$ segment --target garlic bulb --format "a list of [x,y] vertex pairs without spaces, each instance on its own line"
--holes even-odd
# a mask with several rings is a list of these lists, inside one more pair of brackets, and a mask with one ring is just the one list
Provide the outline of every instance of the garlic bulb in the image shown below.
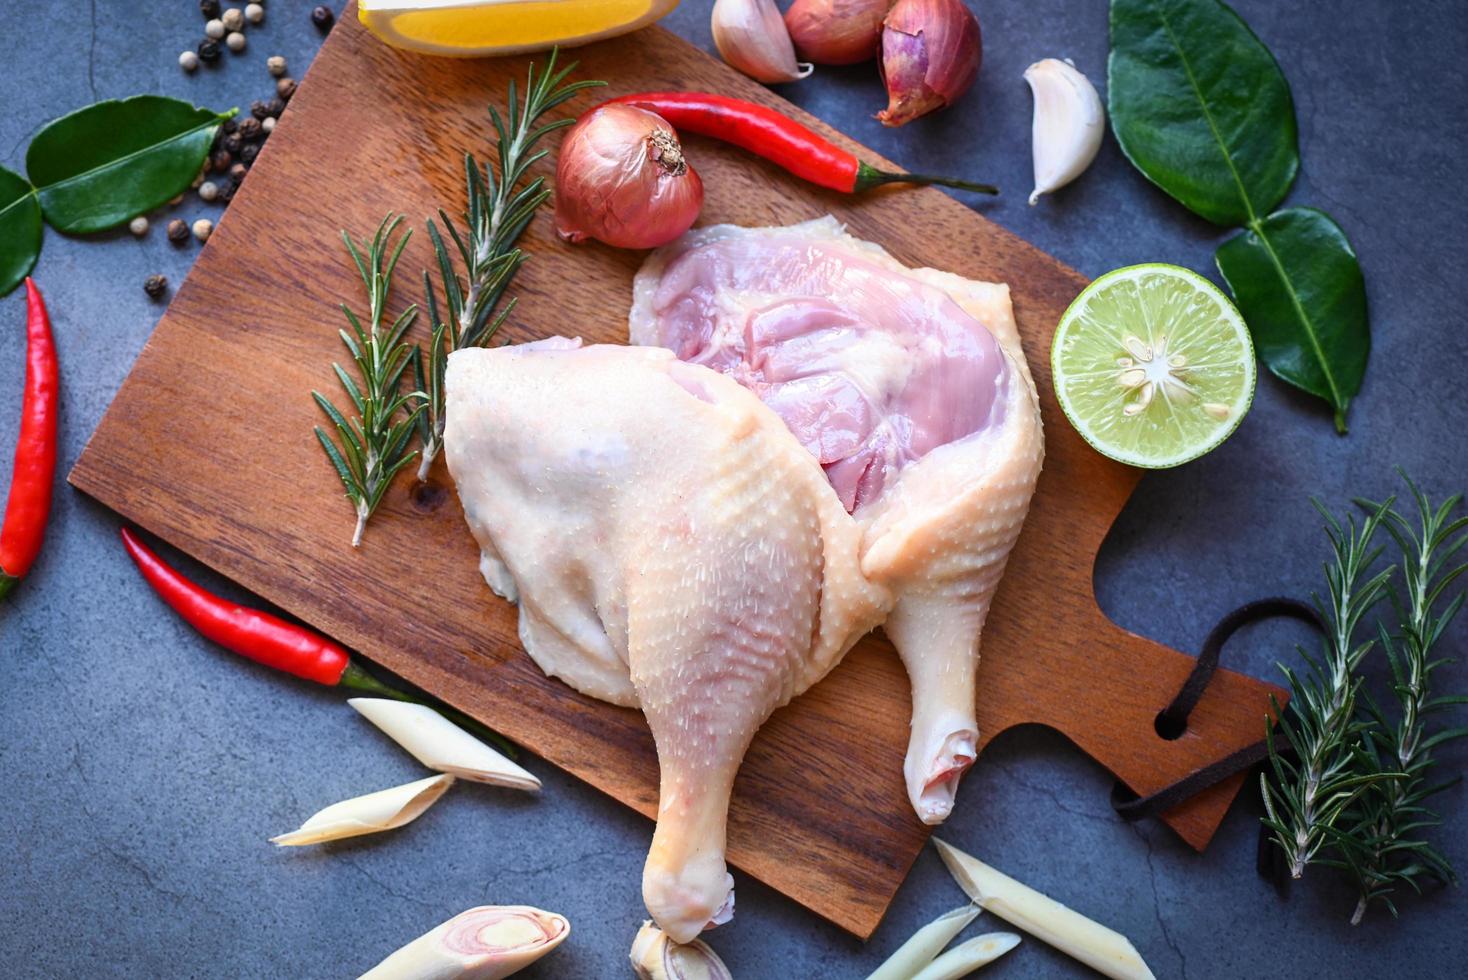
[[699,939],[685,945],[676,943],[650,920],[644,922],[635,939],[630,954],[631,963],[638,980],[732,980],[732,975],[726,966],[707,944]]
[[797,63],[794,47],[785,22],[772,0],[715,0],[711,17],[711,29],[717,49],[726,63],[756,80],[767,83],[787,82],[807,77],[814,67],[807,63]]
[[895,0],[796,0],[786,12],[784,19],[798,56],[821,65],[842,65],[859,63],[876,57],[880,47],[883,19]]
[[1034,95],[1034,110],[1032,131],[1035,188],[1029,198],[1029,205],[1035,205],[1040,195],[1053,191],[1073,181],[1087,168],[1097,155],[1105,128],[1104,112],[1100,98],[1089,80],[1069,62],[1051,58],[1032,64],[1023,75]]
[[501,980],[533,963],[557,947],[570,933],[570,924],[563,916],[527,906],[484,906],[468,909],[391,954],[358,980]]

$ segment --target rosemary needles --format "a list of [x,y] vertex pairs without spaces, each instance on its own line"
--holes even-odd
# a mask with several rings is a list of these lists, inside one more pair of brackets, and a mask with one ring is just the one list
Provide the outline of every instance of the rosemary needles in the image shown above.
[[[1298,673],[1281,664],[1293,694],[1287,711],[1279,713],[1279,732],[1269,736],[1269,770],[1261,778],[1266,828],[1296,879],[1313,863],[1344,869],[1360,894],[1351,922],[1356,923],[1376,900],[1397,914],[1389,894],[1404,885],[1420,892],[1423,879],[1456,880],[1449,862],[1422,834],[1440,821],[1423,802],[1449,784],[1430,779],[1434,747],[1468,734],[1468,728],[1432,729],[1436,715],[1468,698],[1432,694],[1432,674],[1445,660],[1432,652],[1464,602],[1463,593],[1448,598],[1451,585],[1468,570],[1468,564],[1453,565],[1454,556],[1468,544],[1468,517],[1454,517],[1461,498],[1456,496],[1435,507],[1403,473],[1416,506],[1415,522],[1395,508],[1395,498],[1379,503],[1358,501],[1367,516],[1342,522],[1319,505],[1333,550],[1326,568],[1327,597],[1315,597],[1327,627],[1324,647],[1318,658],[1301,651],[1307,669]],[[1362,660],[1379,644],[1389,667],[1394,711],[1383,708],[1363,687]],[[1374,541],[1383,530],[1400,549],[1401,584],[1391,582],[1393,566],[1372,571],[1383,551]],[[1383,597],[1390,597],[1391,618],[1369,631],[1363,620]]]
[[[462,232],[441,208],[438,213],[444,232],[430,218],[426,227],[435,253],[443,300],[440,308],[430,272],[423,273],[430,334],[425,348],[403,341],[419,314],[417,306],[409,306],[388,322],[387,303],[393,274],[412,231],[394,237],[403,218],[388,213],[370,241],[356,242],[344,230],[342,238],[362,278],[369,302],[366,323],[346,304],[341,305],[351,329],[339,331],[357,369],[355,378],[336,363],[333,368],[355,414],[348,418],[318,391],[311,394],[332,425],[314,430],[356,510],[354,548],[394,478],[419,453],[409,447],[416,432],[422,445],[418,479],[425,480],[442,447],[444,428],[444,377],[448,353],[462,348],[488,345],[515,306],[513,299],[503,302],[508,285],[526,258],[514,244],[550,195],[543,176],[527,180],[529,170],[548,153],[535,147],[547,134],[575,122],[571,118],[542,123],[542,117],[584,89],[606,84],[600,81],[566,82],[576,63],[557,70],[554,49],[542,70],[530,63],[522,101],[514,79],[509,82],[506,114],[491,106],[488,111],[495,134],[498,171],[466,153],[464,163],[467,198]],[[411,366],[414,390],[403,392],[402,379]],[[457,272],[452,252],[456,252],[464,274]]]
[[550,193],[542,176],[526,182],[527,171],[548,152],[534,148],[547,134],[572,124],[572,118],[540,123],[544,115],[585,89],[606,84],[601,81],[566,82],[576,63],[556,70],[557,51],[552,51],[542,72],[533,62],[528,68],[524,99],[520,101],[514,79],[509,82],[507,111],[503,117],[493,105],[488,110],[497,139],[498,178],[488,163],[482,167],[471,153],[464,160],[467,203],[462,234],[442,208],[438,214],[465,270],[462,279],[456,271],[450,250],[432,219],[427,222],[443,293],[442,318],[429,271],[422,274],[431,330],[428,348],[413,353],[414,378],[421,395],[422,414],[417,418],[423,450],[417,478],[425,481],[442,445],[444,426],[444,373],[449,352],[488,344],[515,306],[513,298],[501,305],[507,286],[526,258],[513,246]]
[[351,329],[338,331],[357,369],[357,380],[337,363],[332,367],[356,414],[349,419],[318,391],[311,395],[333,426],[335,437],[318,426],[314,432],[340,478],[357,515],[352,544],[359,547],[365,525],[379,505],[394,476],[416,455],[409,447],[417,420],[423,409],[418,392],[402,393],[400,382],[415,349],[402,338],[417,319],[417,306],[409,306],[388,323],[386,308],[393,272],[411,235],[411,229],[392,241],[402,218],[389,213],[378,226],[371,240],[358,245],[345,230],[341,237],[362,278],[369,302],[366,323],[344,302],[340,305]]

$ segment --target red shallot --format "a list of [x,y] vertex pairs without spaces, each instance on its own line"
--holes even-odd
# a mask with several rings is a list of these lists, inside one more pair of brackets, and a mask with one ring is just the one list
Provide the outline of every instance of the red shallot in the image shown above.
[[644,249],[665,245],[686,231],[698,217],[703,198],[702,184],[696,172],[687,164],[674,129],[656,113],[629,105],[605,104],[590,111],[570,129],[561,146],[556,179],[556,231],[562,238],[575,243],[591,238],[619,248]]
[[880,65],[889,96],[889,106],[875,117],[887,126],[900,126],[924,114],[948,106],[968,89],[977,76],[981,60],[982,46],[979,22],[963,0],[897,0],[883,22]]
[[879,51],[883,20],[894,0],[796,0],[785,13],[785,22],[799,56],[815,64],[830,65],[853,64],[875,58]]

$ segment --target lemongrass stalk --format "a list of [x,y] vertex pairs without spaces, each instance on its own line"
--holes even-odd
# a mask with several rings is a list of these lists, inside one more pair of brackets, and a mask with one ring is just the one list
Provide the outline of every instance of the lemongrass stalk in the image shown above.
[[957,980],[992,962],[1017,946],[1021,940],[1017,934],[1005,932],[995,932],[974,937],[948,951],[935,959],[923,969],[911,976],[911,980]]
[[946,913],[919,929],[880,966],[869,976],[867,980],[908,980],[933,961],[951,941],[979,915],[982,909],[973,903]]
[[935,837],[934,842],[946,866],[959,885],[972,900],[988,911],[1086,964],[1114,980],[1156,980],[1130,941],[1119,933],[1089,919]]
[[428,706],[380,698],[352,698],[347,701],[351,706],[428,768],[468,780],[528,791],[540,790],[541,783],[537,777],[511,761]]
[[343,801],[324,808],[306,820],[298,830],[272,838],[271,842],[281,846],[301,846],[375,833],[404,826],[416,819],[439,799],[455,780],[454,775],[442,774],[436,776]]
[[727,967],[706,943],[700,940],[685,944],[676,943],[651,920],[644,922],[635,939],[630,954],[631,965],[639,980],[733,980]]
[[557,947],[570,934],[570,924],[563,916],[527,906],[483,906],[466,910],[398,950],[362,976],[359,980],[501,980],[533,963]]

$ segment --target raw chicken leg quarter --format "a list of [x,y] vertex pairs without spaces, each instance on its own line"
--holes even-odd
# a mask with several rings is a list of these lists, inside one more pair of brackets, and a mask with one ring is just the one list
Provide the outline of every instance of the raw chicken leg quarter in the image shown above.
[[774,409],[822,468],[862,530],[862,572],[893,589],[898,601],[885,625],[912,679],[914,714],[905,771],[910,800],[921,820],[937,824],[949,815],[958,779],[976,758],[975,683],[980,632],[1008,556],[1028,509],[1044,454],[1037,395],[1018,339],[1007,286],[970,281],[948,273],[904,267],[878,246],[852,238],[835,219],[828,217],[788,227],[746,229],[728,225],[696,230],[652,254],[636,278],[629,328],[634,343],[667,347],[687,362],[705,365],[736,380]]
[[1015,330],[1006,287],[903,266],[874,245],[851,238],[830,218],[785,228],[699,230],[652,255],[636,279],[631,324],[634,347],[592,346],[564,338],[493,350],[463,349],[448,358],[445,452],[490,587],[519,606],[519,639],[541,669],[589,695],[645,711],[661,765],[658,821],[643,877],[644,901],[661,928],[680,943],[732,915],[733,891],[725,860],[727,810],[735,774],[755,732],[771,713],[823,677],[858,639],[883,621],[912,679],[913,723],[904,770],[910,798],[921,819],[936,824],[949,814],[957,781],[978,753],[974,703],[979,634],[1028,506],[1044,455],[1037,399]]

